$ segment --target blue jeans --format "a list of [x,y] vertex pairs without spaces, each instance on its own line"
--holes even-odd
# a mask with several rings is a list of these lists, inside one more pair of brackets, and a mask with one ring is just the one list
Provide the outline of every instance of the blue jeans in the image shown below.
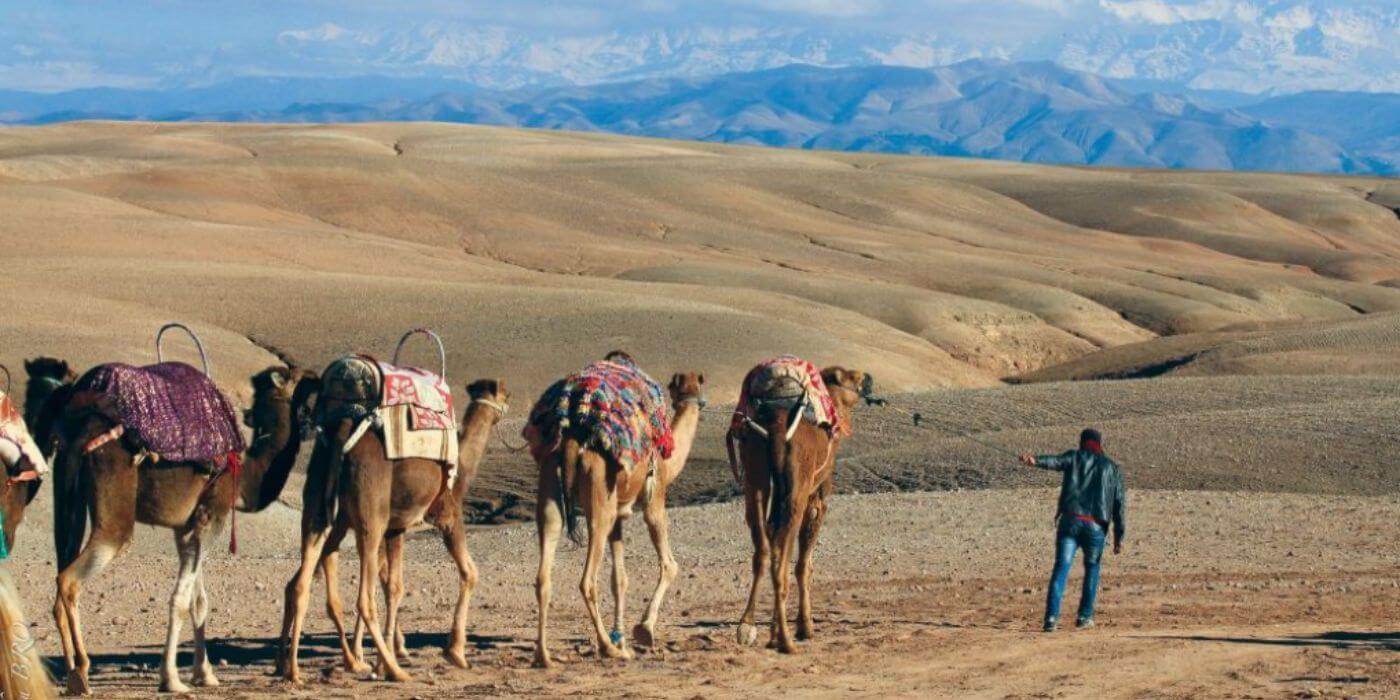
[[1058,529],[1056,543],[1056,559],[1048,590],[1045,620],[1058,620],[1062,601],[1069,573],[1077,549],[1083,548],[1084,579],[1077,620],[1092,620],[1099,579],[1101,558],[1104,548],[1106,536],[1105,530],[1096,523],[1085,522],[1070,516],[1064,516]]

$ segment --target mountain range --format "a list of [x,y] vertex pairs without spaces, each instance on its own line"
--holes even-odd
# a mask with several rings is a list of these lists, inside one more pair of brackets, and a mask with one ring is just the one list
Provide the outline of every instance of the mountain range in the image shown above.
[[1264,99],[1218,93],[1178,94],[1134,90],[1132,84],[1042,62],[975,60],[933,69],[880,66],[829,68],[801,65],[713,77],[652,79],[609,84],[494,91],[456,82],[425,79],[246,79],[213,87],[164,91],[89,90],[55,94],[0,93],[0,119],[16,123],[45,123],[89,118],[287,122],[439,121],[585,131],[784,147],[981,157],[1044,163],[1139,167],[1385,174],[1400,173],[1400,94],[1316,92]]

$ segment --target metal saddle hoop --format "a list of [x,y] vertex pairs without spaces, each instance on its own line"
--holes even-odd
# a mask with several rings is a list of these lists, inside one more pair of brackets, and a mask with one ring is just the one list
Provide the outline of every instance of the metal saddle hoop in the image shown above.
[[403,366],[400,362],[400,355],[406,342],[414,335],[425,335],[434,341],[438,351],[440,366],[439,377],[446,382],[446,361],[445,348],[443,342],[438,334],[432,330],[424,327],[416,327],[404,333],[398,342],[393,355],[392,364],[396,366]]
[[160,328],[156,336],[156,354],[158,363],[164,363],[162,342],[164,334],[171,329],[178,329],[184,331],[194,342],[200,356],[203,371],[206,376],[212,376],[206,352],[201,340],[189,327],[182,323],[176,322],[169,322]]

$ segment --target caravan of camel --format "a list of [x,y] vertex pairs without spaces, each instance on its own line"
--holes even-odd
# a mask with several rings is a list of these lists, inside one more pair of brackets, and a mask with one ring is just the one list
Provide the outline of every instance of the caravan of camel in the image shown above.
[[[193,685],[219,684],[206,649],[210,607],[201,564],[215,533],[230,529],[236,547],[236,512],[259,512],[278,500],[305,442],[313,442],[302,501],[300,564],[287,584],[276,674],[299,683],[298,648],[315,575],[319,569],[347,668],[369,675],[361,635],[369,633],[382,679],[408,680],[398,660],[408,653],[398,615],[404,592],[404,534],[424,524],[438,530],[461,579],[444,657],[464,669],[469,603],[480,574],[468,550],[462,504],[493,432],[509,410],[510,396],[500,379],[480,379],[465,386],[469,402],[457,422],[441,340],[429,330],[414,329],[398,345],[418,335],[435,341],[442,363],[436,372],[389,362],[355,354],[335,360],[323,372],[274,365],[252,376],[253,399],[241,422],[204,368],[161,360],[161,333],[181,325],[171,323],[157,335],[157,363],[142,368],[113,362],[78,374],[65,361],[44,357],[28,361],[22,423],[5,393],[0,399],[13,421],[0,420],[0,442],[14,443],[1,499],[4,545],[14,549],[25,506],[36,496],[41,478],[53,481],[57,575],[54,613],[66,666],[68,693],[91,693],[79,601],[84,585],[128,548],[137,522],[172,530],[179,564],[160,673],[162,691],[188,691],[175,663],[184,619],[193,626]],[[669,546],[666,493],[685,467],[704,407],[703,373],[677,372],[664,388],[618,350],[553,384],[535,403],[522,434],[539,471],[536,513],[539,553],[536,666],[551,666],[547,637],[555,548],[564,533],[587,547],[581,588],[599,658],[630,658],[632,644],[645,649],[656,643],[660,610],[679,569]],[[755,610],[765,572],[770,572],[774,595],[768,644],[785,654],[797,651],[787,618],[790,564],[795,550],[798,609],[795,640],[812,637],[812,553],[828,506],[837,449],[851,431],[851,410],[873,390],[870,375],[836,366],[821,370],[794,356],[780,356],[756,366],[745,379],[727,438],[731,465],[743,490],[753,549],[751,593],[736,630],[740,644],[756,644]],[[641,621],[625,636],[624,522],[640,508],[660,563],[656,587]],[[341,540],[353,532],[360,563],[355,630],[348,634],[336,580]],[[597,579],[606,548],[611,553],[614,615],[608,625],[600,608]],[[381,623],[375,588],[384,590],[385,613]]]

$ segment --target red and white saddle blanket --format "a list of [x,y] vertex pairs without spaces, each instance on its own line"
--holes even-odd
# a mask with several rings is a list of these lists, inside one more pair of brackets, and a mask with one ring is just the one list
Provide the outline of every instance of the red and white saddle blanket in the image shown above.
[[381,407],[408,406],[412,430],[453,430],[455,426],[452,392],[444,379],[425,370],[411,367],[398,367],[387,363],[376,361],[382,378]]
[[12,476],[24,471],[33,470],[41,477],[46,475],[49,470],[46,460],[30,435],[20,413],[9,396],[0,391],[0,461],[7,472]]

